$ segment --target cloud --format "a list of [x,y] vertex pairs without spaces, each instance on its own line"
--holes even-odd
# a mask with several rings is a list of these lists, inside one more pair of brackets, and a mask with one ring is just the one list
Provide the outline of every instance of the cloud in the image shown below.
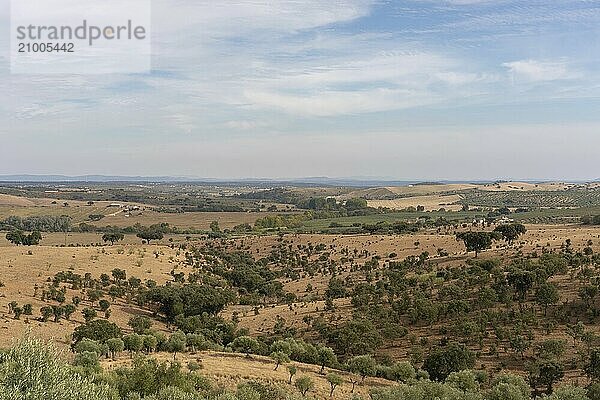
[[440,100],[436,95],[427,93],[401,89],[397,90],[380,88],[371,90],[355,91],[322,91],[316,94],[306,95],[289,95],[273,92],[264,92],[246,91],[245,95],[255,106],[279,109],[291,114],[323,117],[350,114],[360,114],[391,110],[396,110],[434,103]]
[[426,0],[426,1],[442,3],[448,4],[459,5],[468,5],[492,3],[493,4],[500,3],[504,3],[508,1],[509,0]]
[[550,81],[570,79],[577,77],[577,74],[569,70],[567,62],[561,61],[557,62],[530,60],[523,60],[504,63],[501,66],[508,68],[510,73],[516,78],[522,78],[531,81]]
[[335,0],[331,1],[309,0],[234,0],[223,2],[217,2],[210,0],[191,1],[181,0],[156,0],[153,4],[153,12],[157,17],[155,21],[155,27],[159,32],[184,31],[189,28],[195,28],[200,32],[205,32],[213,37],[230,37],[253,31],[270,31],[287,32],[308,29],[337,23],[350,21],[369,14],[371,7],[375,4],[375,0]]
[[232,120],[227,122],[223,125],[227,128],[237,130],[254,130],[260,128],[264,128],[270,125],[264,121],[248,120]]
[[[253,80],[247,84],[243,93],[250,107],[257,108],[279,109],[287,113],[303,116],[336,116],[350,114],[361,114],[393,110],[398,110],[437,103],[462,94],[460,88],[490,80],[490,76],[464,71],[468,68],[460,62],[435,53],[412,50],[379,51],[372,54],[365,48],[365,54],[359,55],[353,54],[341,59],[333,59],[327,64],[320,63],[302,68],[281,69],[271,66],[273,72],[270,77]],[[451,93],[447,86],[452,86]]]
[[[375,156],[356,168],[353,174],[386,175],[399,148],[406,153],[406,164],[395,165],[410,178],[414,154],[429,154],[434,148],[440,152],[429,160],[415,160],[432,175],[454,163],[466,146],[473,150],[463,168],[473,168],[485,147],[498,162],[513,150],[477,138],[488,130],[504,134],[506,130],[487,127],[466,137],[460,135],[474,121],[493,121],[499,127],[518,114],[520,121],[592,119],[594,102],[600,97],[599,58],[595,41],[600,12],[593,1],[439,0],[386,1],[378,0],[233,0],[225,2],[202,0],[153,0],[153,74],[90,76],[10,76],[6,58],[0,57],[0,93],[0,137],[0,168],[8,168],[30,151],[42,156],[34,161],[42,169],[85,165],[86,157],[104,158],[88,170],[92,172],[116,159],[119,171],[136,171],[127,165],[169,169],[171,164],[153,164],[154,155],[174,164],[169,173],[184,174],[194,168],[207,168],[206,175],[245,175],[253,172],[265,176],[283,164],[290,165],[281,175],[347,174],[347,155],[359,157],[371,146],[386,157]],[[525,126],[518,130],[520,137],[542,138],[544,129]],[[498,109],[508,104],[524,112],[497,115]],[[414,126],[433,127],[423,141]],[[228,166],[216,160],[219,151],[232,157]],[[344,149],[334,161],[326,155],[336,146]],[[216,161],[198,166],[196,153]],[[281,149],[292,149],[299,155],[291,161]],[[283,154],[269,166],[270,152]],[[91,154],[99,148],[107,149],[106,157]],[[69,162],[72,153],[80,155],[80,163]],[[306,171],[306,156],[316,160]],[[446,127],[456,130],[456,135],[445,135]],[[461,175],[461,170],[453,169],[449,178]],[[324,144],[317,152],[310,141]],[[245,155],[244,161],[235,161],[237,153]],[[7,18],[0,5],[0,22]],[[563,148],[556,140],[546,145]],[[577,112],[562,107],[563,100]],[[392,130],[387,135],[367,135]],[[175,149],[190,153],[184,158]],[[513,136],[512,145],[522,140]]]

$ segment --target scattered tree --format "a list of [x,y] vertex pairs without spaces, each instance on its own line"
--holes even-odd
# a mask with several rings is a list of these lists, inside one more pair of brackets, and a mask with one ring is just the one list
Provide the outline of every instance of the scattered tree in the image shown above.
[[333,395],[335,388],[343,383],[343,382],[342,378],[338,375],[332,372],[328,374],[327,374],[326,378],[330,385],[331,390],[330,391],[330,397],[333,397]]
[[295,384],[296,387],[300,392],[303,396],[306,396],[307,392],[314,388],[314,384],[313,380],[309,377],[307,376],[303,376],[296,379]]

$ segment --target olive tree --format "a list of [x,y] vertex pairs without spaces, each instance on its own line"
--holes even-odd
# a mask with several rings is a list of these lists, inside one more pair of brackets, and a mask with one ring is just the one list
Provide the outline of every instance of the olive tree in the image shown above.
[[338,375],[336,373],[330,372],[332,373],[327,374],[326,378],[328,382],[330,385],[330,397],[333,397],[333,395],[335,388],[343,383],[343,379]]

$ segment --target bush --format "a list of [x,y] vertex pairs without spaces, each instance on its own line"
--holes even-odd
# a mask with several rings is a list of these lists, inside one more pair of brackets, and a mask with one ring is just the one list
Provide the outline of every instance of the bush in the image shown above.
[[98,372],[100,371],[100,365],[99,360],[98,353],[89,351],[84,351],[75,355],[73,364],[76,366],[80,366],[86,369]]
[[439,348],[433,351],[425,360],[423,367],[429,374],[431,379],[439,381],[446,379],[450,373],[473,368],[476,356],[462,344],[453,343],[445,347]]
[[59,360],[55,348],[38,340],[26,337],[10,349],[7,353],[2,355],[2,361],[0,365],[0,399],[23,400],[36,400],[40,399],[53,400],[118,400],[118,395],[113,389],[104,384],[96,384],[76,373],[71,367]]
[[73,333],[72,337],[75,345],[84,338],[91,339],[103,343],[112,338],[121,338],[122,334],[121,329],[114,323],[103,320],[93,320],[76,328]]

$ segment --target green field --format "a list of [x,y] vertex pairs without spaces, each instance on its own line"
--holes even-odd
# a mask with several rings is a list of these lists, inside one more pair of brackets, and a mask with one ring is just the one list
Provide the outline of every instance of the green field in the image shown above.
[[429,218],[433,220],[440,218],[444,218],[449,221],[469,221],[478,216],[482,216],[482,212],[467,211],[469,212],[444,212],[435,211],[431,212],[398,212],[360,216],[345,217],[322,219],[315,219],[304,222],[301,230],[322,230],[330,228],[332,223],[345,227],[351,227],[355,224],[376,224],[381,222],[390,223],[401,221],[415,221],[419,218]]

